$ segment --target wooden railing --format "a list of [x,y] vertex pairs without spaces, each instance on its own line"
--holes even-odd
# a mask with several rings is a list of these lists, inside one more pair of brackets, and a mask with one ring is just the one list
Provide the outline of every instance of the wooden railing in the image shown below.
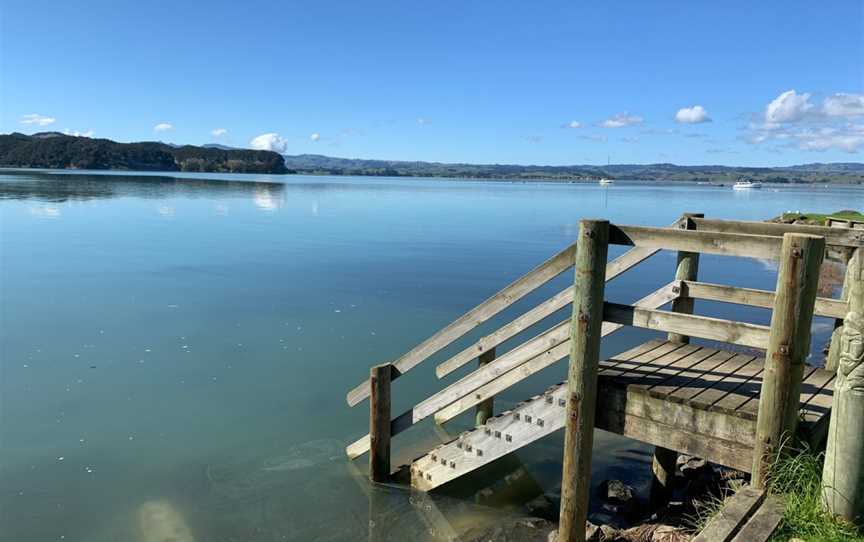
[[[604,266],[605,282],[610,281],[662,250],[779,260],[783,268],[784,233],[817,232],[828,246],[854,250],[864,245],[864,233],[858,230],[786,225],[712,220],[686,215],[667,228],[608,225],[608,243],[634,247]],[[770,348],[772,327],[658,309],[671,302],[684,299],[702,299],[777,309],[777,292],[704,283],[679,277],[630,306],[606,302],[602,304],[600,336],[606,336],[627,325],[675,334],[685,337],[696,337],[763,349]],[[443,423],[484,402],[531,375],[567,357],[571,350],[571,319],[567,318],[493,359],[488,355],[481,366],[390,420],[387,440],[432,415],[437,423]],[[574,265],[578,243],[574,243],[469,311],[390,364],[391,382]],[[561,291],[440,363],[436,368],[436,376],[442,378],[482,355],[493,352],[496,348],[573,302],[577,284]],[[846,314],[847,306],[843,300],[819,298],[814,301],[813,314],[840,319]],[[370,380],[366,380],[348,393],[347,402],[353,407],[371,394]],[[370,450],[371,439],[368,434],[346,447],[347,456],[355,458]],[[374,424],[370,417],[370,427],[383,427],[380,411]],[[387,374],[378,367],[376,375]]]

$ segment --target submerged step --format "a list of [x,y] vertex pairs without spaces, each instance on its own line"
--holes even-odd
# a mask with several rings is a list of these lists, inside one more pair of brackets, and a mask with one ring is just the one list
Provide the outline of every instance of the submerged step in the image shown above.
[[512,410],[490,418],[484,425],[463,433],[453,440],[437,447],[424,456],[414,461],[411,466],[411,484],[415,488],[425,492],[438,487],[564,427],[567,388],[564,382],[548,389],[542,394],[522,403]]

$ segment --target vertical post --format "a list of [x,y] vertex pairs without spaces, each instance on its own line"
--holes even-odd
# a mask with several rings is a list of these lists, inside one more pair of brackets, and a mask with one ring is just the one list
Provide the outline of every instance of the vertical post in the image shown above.
[[[475,417],[475,425],[478,426],[484,425],[487,420],[493,416],[494,396],[485,400],[477,405]],[[496,356],[496,350],[494,347],[479,356],[478,363],[478,367],[482,367],[493,361]]]
[[864,249],[857,248],[850,259],[847,269],[849,307],[842,330],[839,347],[839,357],[827,446],[822,479],[823,504],[830,513],[841,516],[860,525],[864,522]]
[[597,391],[597,380],[604,299],[606,262],[608,252],[609,222],[602,220],[582,220],[580,226],[575,263],[575,276],[573,310],[571,321],[571,350],[568,377],[568,398],[566,414],[559,530],[558,541],[563,542],[584,542],[587,515]]
[[[844,301],[849,302],[851,292],[853,288],[852,282],[856,276],[860,278],[861,263],[860,256],[856,259],[855,254],[860,252],[860,248],[851,253],[853,254],[845,261],[846,269],[840,299]],[[839,362],[841,348],[840,344],[843,328],[844,319],[835,319],[835,328],[832,334],[825,366],[827,370],[836,372]]]
[[[650,503],[652,508],[657,509],[666,504],[671,493],[671,484],[677,464],[678,452],[656,445],[652,462],[652,483],[650,493]],[[699,262],[699,253],[679,251],[677,255],[677,259],[675,281],[697,281]],[[688,314],[693,314],[695,300],[679,291],[680,296],[672,301],[672,312]],[[695,224],[692,218],[705,218],[703,213],[684,213],[681,229],[694,230]],[[690,336],[674,333],[669,333],[667,338],[669,342],[689,343]]]
[[391,408],[391,396],[392,364],[383,364],[375,366],[370,369],[370,385],[371,389],[370,400],[370,466],[369,471],[370,479],[374,482],[386,482],[390,475]]
[[817,291],[819,273],[825,249],[825,238],[811,235],[785,233],[780,254],[780,264],[774,302],[757,418],[752,475],[752,485],[758,488],[765,488],[767,471],[772,457],[778,450],[784,436],[794,434],[798,418],[800,391],[805,361],[809,353],[810,341],[810,329]]

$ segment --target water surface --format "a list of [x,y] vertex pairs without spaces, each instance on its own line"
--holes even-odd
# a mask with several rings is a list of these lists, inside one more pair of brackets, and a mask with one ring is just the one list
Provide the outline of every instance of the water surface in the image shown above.
[[[368,374],[368,366],[397,356],[574,240],[580,217],[601,217],[627,224],[666,225],[687,210],[721,218],[760,220],[787,210],[830,211],[862,205],[864,190],[852,187],[781,187],[743,192],[699,185],[620,182],[613,186],[449,180],[286,176],[117,174],[6,171],[0,177],[0,539],[4,541],[148,541],[149,522],[183,521],[197,541],[355,540],[367,536],[371,516],[381,539],[442,539],[467,527],[526,512],[521,502],[555,489],[560,479],[560,434],[546,438],[496,466],[488,475],[423,500],[402,490],[371,490],[363,480],[366,458],[351,466],[344,458],[343,446],[366,432],[366,403],[348,409],[344,394]],[[475,333],[411,372],[394,386],[394,410],[400,412],[442,387],[433,374],[434,364],[565,285],[572,277],[566,273]],[[594,483],[612,475],[644,488],[651,448],[600,432],[595,455]],[[701,280],[772,289],[776,271],[771,263],[705,256],[700,269]],[[672,279],[675,254],[662,253],[608,285],[608,298],[629,303]],[[443,434],[428,423],[394,439],[394,454],[405,460],[439,442]],[[501,410],[563,378],[561,363],[503,394],[496,403]],[[737,311],[719,304],[701,303],[700,313],[767,322],[766,310]],[[631,330],[604,340],[604,354],[618,352],[652,335]],[[499,490],[501,474],[524,473],[513,496]],[[568,316],[564,310],[528,333],[535,333]],[[816,320],[817,344],[831,324]],[[446,429],[454,434],[471,422],[466,417]]]

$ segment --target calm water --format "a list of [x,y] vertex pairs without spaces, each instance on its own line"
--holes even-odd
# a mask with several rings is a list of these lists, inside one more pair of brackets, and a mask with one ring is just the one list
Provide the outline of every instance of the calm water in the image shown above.
[[[666,225],[686,210],[716,217],[759,220],[789,210],[831,211],[864,205],[864,190],[854,188],[794,187],[747,192],[701,186],[618,182],[614,187],[433,180],[194,175],[173,176],[6,172],[0,176],[0,533],[2,541],[164,541],[164,524],[182,523],[189,529],[177,541],[357,540],[370,530],[370,512],[384,539],[435,539],[509,515],[526,514],[523,503],[545,491],[554,493],[560,477],[560,434],[542,440],[472,481],[422,501],[401,490],[371,491],[362,479],[366,458],[351,466],[344,458],[343,446],[366,431],[367,404],[348,409],[343,396],[378,362],[398,356],[460,314],[574,240],[580,217],[605,217],[624,224]],[[612,475],[644,488],[651,448],[601,433],[596,446],[594,482]],[[700,271],[702,280],[772,289],[776,269],[764,262],[704,257]],[[674,254],[662,253],[608,286],[608,298],[631,302],[672,279]],[[432,373],[435,364],[494,327],[494,321],[413,371],[394,386],[394,410],[401,411],[440,388]],[[405,460],[439,441],[442,432],[425,423],[394,440],[394,454]],[[496,404],[505,408],[562,378],[565,368],[557,366],[505,393]],[[500,323],[567,284],[568,273],[496,320]],[[604,340],[605,353],[617,352],[649,336],[632,330]],[[517,489],[501,489],[500,475],[522,469]],[[730,308],[704,302],[699,312],[731,317]],[[751,322],[767,322],[765,310],[744,313]],[[815,330],[821,339],[831,323],[816,321]],[[446,428],[453,434],[470,423],[467,419]],[[567,316],[561,313],[543,323],[547,326]]]

